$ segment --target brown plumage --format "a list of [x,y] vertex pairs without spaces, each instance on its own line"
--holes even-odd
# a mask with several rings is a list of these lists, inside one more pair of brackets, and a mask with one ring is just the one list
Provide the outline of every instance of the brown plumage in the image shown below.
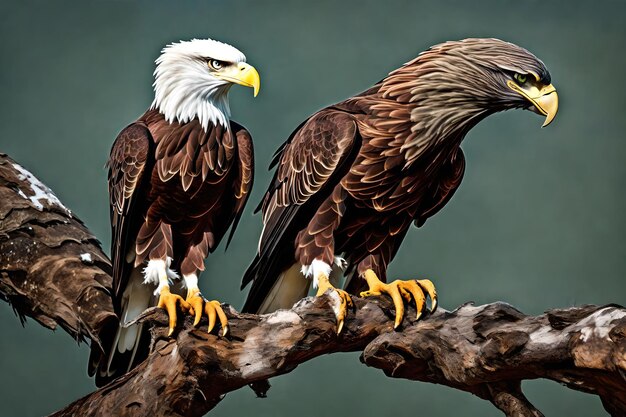
[[[204,259],[219,243],[231,225],[233,232],[240,217],[252,186],[253,174],[253,151],[250,133],[232,120],[230,129],[210,124],[209,132],[205,131],[196,120],[184,124],[167,122],[162,114],[155,110],[151,110],[121,132],[114,144],[108,164],[111,213],[113,232],[112,257],[114,261],[114,283],[115,299],[119,300],[127,279],[126,268],[136,268],[149,259],[173,258],[170,268],[185,275],[204,270]],[[126,254],[132,249],[136,254],[133,262],[125,262]]]
[[[354,295],[365,288],[365,281],[359,278],[370,268],[384,282],[388,264],[394,257],[411,224],[422,225],[448,202],[461,182],[466,162],[459,145],[467,132],[481,120],[494,112],[516,108],[526,108],[545,114],[528,99],[508,86],[507,82],[528,75],[527,83],[519,83],[524,90],[550,85],[550,76],[543,63],[523,48],[495,39],[469,39],[434,46],[363,93],[317,112],[296,129],[278,151],[272,164],[277,170],[261,204],[264,226],[257,255],[244,276],[242,287],[253,281],[244,309],[249,312],[267,312],[277,308],[288,308],[296,299],[270,303],[267,297],[280,298],[279,277],[317,260],[332,266],[336,255],[347,260],[347,290]],[[297,293],[306,295],[306,288]]]
[[[252,140],[248,131],[231,120],[229,129],[211,124],[206,132],[196,119],[187,123],[167,122],[158,110],[150,110],[120,133],[113,146],[108,164],[112,231],[113,297],[116,314],[121,317],[123,295],[133,271],[141,270],[149,259],[172,259],[170,268],[185,275],[204,270],[204,260],[218,245],[230,227],[229,242],[241,215],[252,187],[254,166]],[[109,369],[96,376],[99,385],[126,371],[132,356],[130,351],[114,358],[113,363],[100,362],[100,367]],[[144,338],[133,358],[131,367],[142,361],[147,353],[149,338]],[[102,335],[110,344],[115,334]],[[156,303],[156,295],[151,303]]]

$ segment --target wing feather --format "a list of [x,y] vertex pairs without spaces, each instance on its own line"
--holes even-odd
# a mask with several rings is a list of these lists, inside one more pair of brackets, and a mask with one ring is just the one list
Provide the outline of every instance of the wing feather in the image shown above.
[[[293,264],[293,247],[295,236],[308,222],[320,203],[327,198],[351,167],[361,146],[361,139],[355,116],[344,111],[334,108],[327,108],[317,113],[300,126],[280,149],[275,158],[277,167],[273,180],[263,199],[262,207],[264,227],[259,246],[259,253],[245,274],[242,284],[242,289],[249,281],[255,281],[244,308],[247,312],[254,310],[272,286],[282,270]],[[291,253],[284,254],[290,249]]]
[[237,145],[237,175],[235,181],[233,181],[233,189],[235,200],[234,215],[232,224],[226,246],[228,248],[240,219],[252,189],[254,176],[254,154],[252,138],[249,132],[244,128],[231,120],[231,129],[235,137]]
[[119,300],[126,285],[126,281],[131,268],[125,259],[134,240],[130,238],[137,234],[132,232],[139,227],[142,217],[139,205],[145,192],[141,192],[147,166],[153,163],[151,149],[154,143],[148,128],[143,124],[138,122],[130,125],[119,134],[113,145],[107,165],[108,169],[108,182],[110,201],[110,212],[112,227],[112,239],[111,254],[113,262],[113,279],[114,299]]

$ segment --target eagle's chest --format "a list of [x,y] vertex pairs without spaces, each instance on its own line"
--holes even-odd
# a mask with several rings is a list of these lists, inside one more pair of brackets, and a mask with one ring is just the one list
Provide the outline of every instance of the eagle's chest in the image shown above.
[[231,142],[211,143],[207,141],[199,144],[181,144],[177,152],[169,153],[159,153],[157,147],[156,160],[152,175],[151,187],[149,195],[150,204],[153,212],[157,212],[171,222],[196,221],[206,217],[214,217],[228,209],[230,202],[228,189],[235,171],[236,157],[236,149]]
[[158,205],[172,216],[178,214],[188,216],[195,216],[205,213],[214,208],[229,195],[227,188],[232,179],[234,159],[225,159],[219,170],[210,170],[203,175],[202,168],[198,171],[188,170],[181,170],[175,175],[163,178],[158,169],[153,170],[153,179],[149,198],[153,203]]
[[162,119],[149,126],[155,142],[151,197],[175,204],[188,203],[204,206],[214,201],[213,195],[220,193],[225,183],[224,179],[228,177],[235,162],[237,149],[232,133],[229,129],[219,124],[209,126],[205,129],[196,120],[186,123],[168,123]]

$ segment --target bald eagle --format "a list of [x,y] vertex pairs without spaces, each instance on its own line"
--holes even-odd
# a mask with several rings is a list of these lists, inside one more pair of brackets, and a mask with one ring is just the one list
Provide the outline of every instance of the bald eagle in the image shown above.
[[[419,227],[449,201],[462,180],[466,161],[459,146],[469,130],[486,117],[496,112],[516,108],[529,109],[546,117],[544,127],[552,121],[558,109],[558,98],[545,65],[527,50],[513,44],[495,39],[466,39],[436,45],[393,72],[371,88],[351,98],[318,111],[301,124],[278,150],[270,168],[276,167],[273,179],[261,203],[264,226],[257,254],[244,276],[242,288],[253,282],[243,311],[265,313],[290,306],[308,293],[311,277],[318,296],[329,290],[334,297],[339,332],[351,301],[349,294],[374,295],[385,293],[393,298],[396,310],[395,327],[399,326],[403,318],[405,301],[415,301],[419,318],[430,296],[432,309],[436,308],[436,289],[429,280],[395,281],[386,285],[386,271],[412,223]],[[342,274],[346,276],[345,291],[335,287]]]
[[[143,359],[147,353],[149,338],[142,337],[142,325],[127,325],[148,307],[157,305],[166,309],[170,319],[170,335],[175,327],[177,306],[195,316],[196,325],[204,314],[209,316],[209,333],[219,317],[224,335],[228,330],[227,321],[218,301],[206,301],[198,289],[198,275],[204,268],[204,259],[216,248],[230,226],[232,235],[248,198],[253,183],[253,151],[251,137],[246,129],[230,119],[228,93],[233,83],[252,87],[256,97],[260,84],[258,71],[246,62],[245,55],[232,46],[210,39],[196,39],[167,45],[156,61],[154,88],[155,97],[150,109],[136,121],[121,131],[113,145],[108,163],[109,173],[108,178],[112,232],[113,294],[114,308],[120,320],[119,326],[101,337],[110,348],[110,352],[100,352],[97,347],[92,348],[91,375],[98,370],[97,382],[101,384],[129,370]],[[186,291],[186,299],[170,290],[171,282],[179,278],[180,273]]]

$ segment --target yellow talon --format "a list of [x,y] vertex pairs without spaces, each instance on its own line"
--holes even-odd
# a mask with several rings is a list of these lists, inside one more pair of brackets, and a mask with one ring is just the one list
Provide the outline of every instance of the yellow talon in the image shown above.
[[417,282],[423,290],[425,290],[428,294],[431,300],[431,312],[435,311],[437,307],[437,295],[436,290],[434,285],[430,280],[426,279],[422,280],[417,280]]
[[200,295],[199,290],[189,290],[186,301],[191,305],[192,309],[189,313],[194,316],[194,321],[193,325],[197,326],[201,319],[203,311],[204,301],[203,297]]
[[208,317],[209,322],[208,327],[208,333],[211,333],[215,325],[216,321],[216,313],[215,309],[210,308],[210,305],[207,304],[205,308],[206,313]]
[[175,328],[177,321],[177,314],[176,310],[178,304],[183,312],[189,312],[192,308],[190,304],[177,294],[172,294],[168,286],[165,286],[161,291],[159,296],[158,307],[165,309],[168,315],[169,319],[169,328],[168,337],[171,336]]
[[426,305],[426,293],[431,298],[431,313],[437,308],[437,296],[434,284],[429,280],[407,280],[409,281],[397,280],[387,284],[382,282],[373,270],[369,269],[365,271],[364,276],[369,286],[369,290],[361,292],[361,297],[365,297],[377,295],[384,293],[388,295],[392,298],[396,312],[394,324],[394,329],[398,328],[403,319],[405,309],[404,302],[410,303],[413,300],[416,306],[416,321],[420,318]]
[[222,328],[222,336],[226,336],[229,330],[227,318],[219,302],[215,300],[205,303],[205,311],[209,317],[213,316],[213,325],[209,324],[209,332],[212,331],[215,324],[215,314],[219,318],[220,324]]
[[198,325],[204,312],[208,318],[209,323],[208,328],[208,332],[211,333],[215,326],[218,317],[222,328],[222,336],[226,336],[228,332],[228,323],[227,318],[219,302],[215,300],[209,301],[205,299],[197,288],[188,289],[187,300],[192,309],[190,314],[194,315],[194,326]]
[[334,287],[330,282],[328,277],[323,274],[318,274],[318,289],[316,295],[318,297],[324,294],[329,290],[335,291],[339,299],[339,305],[335,313],[337,321],[337,334],[340,334],[343,328],[345,318],[347,314],[347,307],[354,308],[353,302],[349,294],[345,291]]

